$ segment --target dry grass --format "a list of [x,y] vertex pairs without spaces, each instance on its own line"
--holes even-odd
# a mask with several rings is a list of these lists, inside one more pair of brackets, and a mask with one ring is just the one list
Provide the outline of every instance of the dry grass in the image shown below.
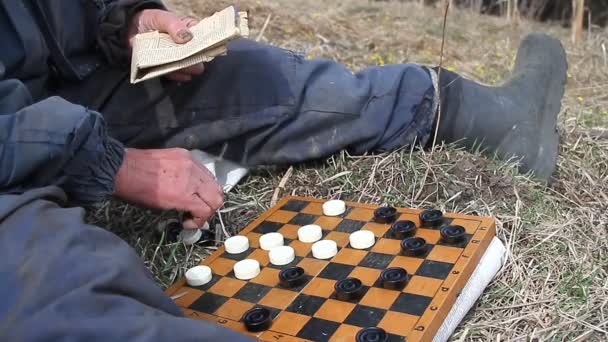
[[[454,336],[454,340],[522,340],[532,338],[547,340],[605,340],[608,336],[608,136],[608,61],[602,51],[602,43],[608,46],[608,32],[594,32],[587,42],[575,47],[568,43],[569,32],[561,27],[524,22],[515,28],[499,18],[483,17],[465,11],[453,10],[448,19],[447,45],[444,65],[468,76],[489,83],[496,83],[509,73],[519,40],[527,32],[541,30],[562,38],[568,51],[570,63],[569,85],[560,121],[562,141],[558,174],[550,187],[546,188],[515,172],[512,166],[448,147],[441,147],[432,154],[406,149],[391,154],[357,157],[341,153],[323,162],[296,166],[279,195],[294,194],[347,199],[412,207],[436,207],[446,210],[496,216],[498,224],[498,235],[507,244],[510,254],[508,263]],[[409,62],[437,64],[441,42],[442,9],[418,7],[410,3],[351,0],[333,3],[318,0],[300,1],[239,1],[239,7],[251,10],[253,37],[257,35],[269,13],[272,17],[262,41],[301,51],[310,56],[336,59],[355,69],[371,64]],[[119,234],[135,248],[163,286],[167,286],[213,249],[201,246],[189,248],[177,243],[167,244],[154,230],[166,219],[177,214],[146,211],[116,203],[108,203],[103,209],[89,216],[91,220]],[[231,231],[236,232],[267,208],[286,168],[263,168],[254,171],[228,198],[223,218]],[[202,15],[226,5],[229,1],[205,1],[172,0],[174,7],[182,12]]]

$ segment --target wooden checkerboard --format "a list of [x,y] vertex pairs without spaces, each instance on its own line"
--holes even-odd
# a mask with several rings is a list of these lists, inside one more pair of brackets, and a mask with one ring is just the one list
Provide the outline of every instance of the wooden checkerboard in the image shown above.
[[[388,333],[389,341],[407,341],[431,340],[443,322],[460,292],[467,282],[495,233],[495,224],[493,218],[455,214],[444,214],[440,224],[427,228],[421,227],[420,210],[398,208],[398,220],[411,220],[417,227],[415,236],[424,238],[429,247],[425,254],[418,256],[402,256],[400,242],[389,234],[390,225],[374,222],[375,205],[347,202],[347,211],[339,217],[328,217],[323,215],[322,205],[324,200],[309,198],[287,197],[266,212],[240,232],[249,238],[251,248],[242,254],[227,254],[222,246],[200,264],[210,266],[214,274],[211,282],[203,286],[189,287],[183,277],[167,290],[168,295],[181,295],[175,301],[188,316],[214,322],[253,336],[262,341],[354,341],[358,331],[366,327],[380,327]],[[312,257],[310,244],[299,242],[296,230],[307,224],[316,224],[322,227],[324,238],[336,241],[339,249],[338,254],[330,260],[319,260]],[[259,248],[258,242],[260,235],[277,231],[285,236],[285,245],[293,246],[297,258],[287,266],[276,266],[269,263],[268,252]],[[243,313],[257,305],[269,309],[273,320],[268,330],[256,333],[248,332],[241,320]],[[364,286],[364,294],[359,300],[343,301],[337,299],[334,290],[335,282],[348,277],[360,278]],[[379,280],[380,272],[389,267],[403,267],[411,277],[403,290],[391,290],[383,288]],[[282,288],[279,284],[279,270],[297,265],[304,269],[307,277],[304,284],[296,288]],[[260,262],[261,274],[246,282],[236,278],[232,269],[236,262],[250,257]],[[349,234],[361,229],[372,230],[376,237],[376,245],[366,250],[358,250],[349,247]],[[459,225],[466,229],[465,239],[456,245],[447,243],[441,237],[439,228],[446,225]]]

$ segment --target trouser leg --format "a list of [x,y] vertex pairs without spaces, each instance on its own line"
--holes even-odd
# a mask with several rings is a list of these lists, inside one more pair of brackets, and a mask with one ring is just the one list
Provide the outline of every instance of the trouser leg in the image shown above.
[[52,187],[29,191],[21,195],[0,195],[0,278],[2,283],[0,287],[0,341],[80,340],[89,341],[184,341],[218,340],[244,341],[249,339],[213,324],[183,317],[178,307],[163,293],[133,250],[123,241],[106,230],[83,223],[84,211],[80,208],[62,208],[56,203],[62,201],[65,195],[57,188]]
[[[204,74],[189,82],[179,83],[158,79],[151,80],[135,85],[128,84],[125,79],[99,107],[106,118],[114,135],[131,147],[180,147],[204,149],[213,153],[225,151],[224,156],[247,165],[289,163],[324,157],[343,149],[359,154],[370,151],[391,150],[418,142],[424,143],[429,135],[436,108],[435,89],[429,72],[423,67],[413,64],[390,65],[366,68],[356,73],[333,61],[320,59],[308,60],[289,51],[245,40],[238,40],[229,44],[228,55],[217,58],[208,64]],[[112,74],[107,73],[93,78],[91,82],[103,83],[99,79]],[[91,96],[79,94],[75,99],[83,99]]]

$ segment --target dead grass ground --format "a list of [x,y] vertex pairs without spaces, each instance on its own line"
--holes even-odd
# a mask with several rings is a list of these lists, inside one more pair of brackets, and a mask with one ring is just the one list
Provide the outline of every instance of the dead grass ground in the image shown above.
[[[500,82],[512,66],[517,45],[525,33],[535,30],[545,31],[561,38],[568,52],[570,67],[569,84],[560,119],[562,141],[558,175],[548,189],[515,172],[511,166],[444,146],[433,153],[413,152],[407,149],[387,155],[355,157],[342,153],[319,163],[297,166],[280,194],[308,195],[414,207],[436,207],[446,210],[496,216],[498,223],[498,235],[507,244],[510,254],[508,264],[457,331],[453,340],[521,340],[535,338],[542,340],[607,340],[608,332],[608,138],[605,130],[608,125],[608,61],[601,44],[608,48],[608,31],[594,31],[586,43],[575,46],[570,45],[568,31],[560,27],[526,22],[514,27],[500,18],[482,17],[468,11],[453,10],[449,16],[445,65],[475,79],[490,83]],[[441,9],[421,8],[411,3],[352,0],[337,2],[315,0],[301,1],[237,1],[239,8],[251,10],[252,36],[257,36],[267,17],[272,15],[261,41],[300,51],[311,57],[324,57],[339,60],[355,70],[370,64],[410,62],[437,64],[441,42]],[[190,266],[204,258],[213,249],[200,246],[188,248],[178,243],[167,243],[153,232],[163,221],[177,214],[147,211],[112,202],[90,216],[90,220],[119,234],[136,249],[163,287],[168,286]],[[269,206],[272,195],[286,170],[281,167],[255,170],[227,199],[224,221],[232,232],[236,232]],[[173,8],[184,13],[205,15],[226,5],[229,1],[171,0]]]

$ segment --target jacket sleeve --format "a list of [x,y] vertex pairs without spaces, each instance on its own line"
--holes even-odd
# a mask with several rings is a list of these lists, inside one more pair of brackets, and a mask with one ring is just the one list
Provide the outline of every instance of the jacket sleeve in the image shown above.
[[161,0],[107,0],[99,15],[99,24],[97,40],[98,44],[107,60],[113,65],[125,65],[129,63],[130,59],[130,48],[128,48],[128,39],[127,35],[131,18],[138,12],[145,9],[166,9]]
[[53,185],[60,186],[68,194],[70,202],[83,206],[89,206],[97,204],[114,192],[114,176],[122,163],[124,152],[122,144],[108,136],[102,115],[81,106],[70,103],[59,97],[53,97],[34,103],[28,89],[21,81],[14,79],[5,79],[5,68],[0,60],[0,191],[7,193],[19,193],[29,189]]

